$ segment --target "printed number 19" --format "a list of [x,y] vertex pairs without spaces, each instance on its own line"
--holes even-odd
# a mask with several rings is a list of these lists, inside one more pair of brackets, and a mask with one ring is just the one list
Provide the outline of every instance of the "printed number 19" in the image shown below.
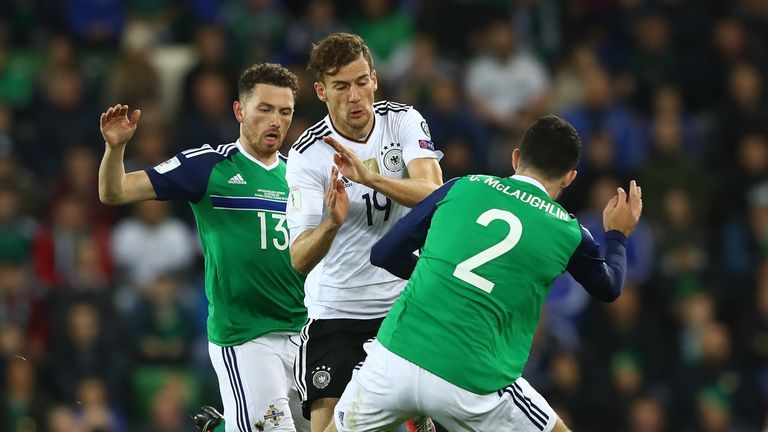
[[381,211],[385,211],[384,217],[384,221],[387,221],[389,219],[391,208],[392,203],[390,199],[385,196],[385,201],[384,205],[380,205],[378,201],[378,197],[379,195],[377,191],[374,191],[372,196],[367,193],[362,196],[366,203],[367,214],[366,212],[368,226],[373,226],[373,209]]
[[523,228],[520,219],[510,212],[498,209],[490,209],[479,216],[475,222],[485,227],[495,220],[501,220],[507,223],[510,229],[506,237],[501,241],[458,264],[453,272],[453,276],[478,288],[486,292],[491,293],[495,283],[472,272],[475,269],[507,252],[516,246],[521,237]]

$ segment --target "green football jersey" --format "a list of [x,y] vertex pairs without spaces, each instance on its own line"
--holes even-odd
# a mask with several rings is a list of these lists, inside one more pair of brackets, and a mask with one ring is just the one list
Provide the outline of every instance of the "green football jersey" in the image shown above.
[[205,290],[209,305],[207,323],[208,339],[217,345],[226,346],[238,345],[268,333],[277,332],[298,332],[308,318],[303,302],[303,277],[292,268],[289,252],[289,238],[285,215],[288,188],[285,179],[286,163],[281,157],[271,166],[266,166],[243,151],[237,142],[215,148],[207,146],[182,152],[171,159],[147,171],[159,199],[173,199],[189,201],[194,214],[205,257]]
[[444,197],[436,203],[424,245],[409,283],[382,324],[377,338],[387,349],[454,384],[474,393],[487,394],[507,386],[520,376],[526,363],[543,304],[555,278],[564,272],[582,237],[579,223],[549,197],[542,185],[526,177],[502,178],[474,175],[461,178],[451,185]]

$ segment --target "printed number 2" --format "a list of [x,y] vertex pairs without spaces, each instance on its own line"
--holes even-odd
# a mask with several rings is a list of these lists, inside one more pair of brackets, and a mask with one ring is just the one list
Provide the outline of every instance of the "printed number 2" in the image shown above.
[[372,198],[368,192],[361,197],[366,201],[367,214],[366,212],[367,218],[368,226],[373,226],[373,209],[381,211],[385,211],[384,220],[386,222],[389,218],[391,207],[392,202],[389,198],[385,196],[386,201],[385,201],[384,205],[380,205],[378,201],[378,192],[374,190]]
[[478,288],[486,292],[491,293],[495,283],[472,272],[475,269],[507,252],[516,246],[521,237],[523,228],[520,219],[510,212],[498,209],[490,209],[479,216],[475,222],[485,227],[495,220],[501,220],[505,222],[509,225],[509,232],[503,240],[458,264],[453,272],[453,276]]
[[[275,231],[281,233],[283,237],[282,243],[276,238],[272,238],[274,247],[278,250],[285,250],[288,245],[288,232],[285,226],[286,216],[282,214],[271,213],[272,218],[277,219],[277,223],[275,227]],[[265,212],[258,212],[257,215],[260,220],[260,229],[261,249],[263,250],[267,249],[267,229],[266,216]]]

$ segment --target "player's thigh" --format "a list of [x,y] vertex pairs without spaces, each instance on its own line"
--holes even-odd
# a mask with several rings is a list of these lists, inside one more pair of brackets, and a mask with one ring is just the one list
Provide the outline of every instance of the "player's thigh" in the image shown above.
[[301,398],[299,394],[295,377],[295,370],[297,355],[299,351],[300,343],[300,334],[290,334],[288,335],[276,335],[273,337],[279,337],[280,344],[283,348],[281,353],[283,364],[284,374],[289,387],[288,394],[289,404],[290,410],[297,432],[309,432],[311,428],[310,423],[302,414],[301,403]]
[[551,432],[559,419],[556,414],[543,397],[524,379],[520,378],[511,385],[491,394],[481,395],[467,391],[426,372],[432,378],[420,387],[420,398],[426,402],[426,413],[449,430],[468,430],[478,432],[492,432],[509,430],[531,432]]
[[376,341],[366,345],[368,354],[363,365],[353,373],[351,379],[335,409],[334,421],[339,432],[359,432],[393,430],[416,414],[418,410],[414,396],[415,392],[414,386],[417,382],[417,371],[415,365],[388,351]]
[[336,399],[340,398],[356,366],[362,363],[366,356],[363,346],[366,340],[374,338],[381,320],[320,320],[312,321],[302,330],[300,347],[296,362],[296,377],[298,389],[302,397],[303,416],[310,418],[310,410],[313,401],[321,399]]
[[279,431],[294,432],[295,428],[290,409],[288,398],[290,381],[285,375],[283,362],[280,353],[281,348],[275,345],[274,341],[264,338],[259,338],[239,346],[223,347],[209,343],[209,353],[217,375],[223,404],[227,431]]

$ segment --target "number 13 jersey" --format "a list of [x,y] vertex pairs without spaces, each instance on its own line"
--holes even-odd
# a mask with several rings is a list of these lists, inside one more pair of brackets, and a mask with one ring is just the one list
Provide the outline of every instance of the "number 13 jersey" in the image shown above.
[[[374,126],[368,137],[362,141],[353,140],[340,134],[327,116],[304,132],[293,145],[290,151],[286,177],[290,191],[286,213],[292,242],[304,231],[317,227],[327,216],[327,210],[324,206],[324,195],[330,181],[334,151],[322,138],[329,135],[354,152],[367,168],[381,175],[398,179],[408,178],[407,164],[412,160],[419,158],[438,158],[439,152],[435,152],[426,122],[418,111],[407,105],[386,101],[374,103]],[[371,319],[385,316],[405,286],[405,281],[371,264],[369,258],[371,248],[409,209],[371,188],[342,178],[350,201],[347,219],[337,233],[327,254],[310,273],[305,284],[305,301],[310,319]]]

